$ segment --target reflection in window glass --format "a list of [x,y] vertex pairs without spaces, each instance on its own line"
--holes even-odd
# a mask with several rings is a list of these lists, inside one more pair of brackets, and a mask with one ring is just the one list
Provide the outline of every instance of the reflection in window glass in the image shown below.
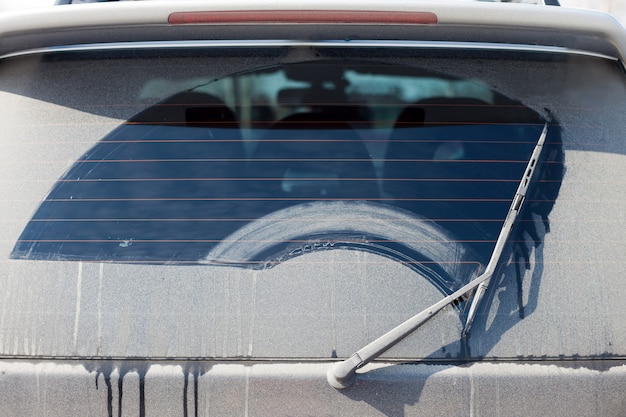
[[[243,227],[260,218],[296,205],[314,202],[366,202],[432,222],[448,236],[449,241],[465,244],[473,262],[486,263],[531,152],[546,120],[518,102],[498,94],[471,80],[454,79],[413,68],[342,61],[283,65],[228,77],[177,93],[135,115],[85,152],[57,182],[22,234],[13,251],[13,258],[168,263],[204,263],[208,253]],[[410,242],[368,235],[366,226],[357,240],[360,247],[372,241],[371,251],[386,247],[385,254],[403,253],[404,258],[420,257],[402,248]],[[283,257],[290,241],[263,242],[263,251],[242,263],[253,268]],[[548,141],[557,143],[558,127],[551,128]],[[542,169],[559,180],[560,170]],[[242,264],[241,259],[224,259],[220,262]],[[345,247],[350,238],[341,237]],[[334,235],[349,231],[333,230]],[[298,221],[291,225],[298,231]]]

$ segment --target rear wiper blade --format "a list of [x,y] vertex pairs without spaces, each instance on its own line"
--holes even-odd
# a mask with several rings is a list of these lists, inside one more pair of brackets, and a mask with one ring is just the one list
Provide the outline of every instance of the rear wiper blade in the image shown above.
[[464,335],[468,333],[475,317],[478,306],[488,287],[490,279],[493,274],[498,263],[506,243],[522,207],[528,189],[543,149],[550,120],[549,118],[544,125],[542,132],[527,164],[522,180],[521,180],[498,237],[490,259],[481,277],[488,277],[479,283],[471,304],[463,331]]
[[445,307],[457,300],[465,296],[465,294],[477,288],[476,293],[473,298],[464,328],[462,333],[467,334],[473,322],[479,304],[487,289],[490,280],[495,271],[507,241],[522,207],[527,192],[543,149],[548,130],[550,119],[547,119],[527,165],[497,239],[489,261],[483,273],[456,291],[412,317],[386,333],[351,355],[348,359],[336,363],[330,367],[327,373],[327,382],[336,389],[343,389],[349,387],[355,379],[356,370],[373,360],[413,332]]

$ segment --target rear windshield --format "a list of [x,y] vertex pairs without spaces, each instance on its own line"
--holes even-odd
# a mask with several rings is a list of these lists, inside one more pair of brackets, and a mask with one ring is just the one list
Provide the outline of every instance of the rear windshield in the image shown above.
[[[485,356],[597,354],[617,344],[620,332],[604,307],[588,317],[589,327],[601,321],[608,330],[591,338],[597,342],[568,351],[560,338],[546,348],[542,342],[498,341],[514,323],[541,306],[557,304],[533,322],[535,332],[549,320],[561,320],[585,294],[587,278],[610,306],[626,261],[623,232],[626,212],[624,117],[626,86],[621,63],[610,59],[569,54],[361,47],[343,48],[321,45],[314,47],[172,49],[137,52],[69,52],[8,58],[0,62],[1,226],[0,249],[8,291],[35,303],[19,285],[28,276],[54,287],[56,280],[77,275],[77,309],[83,274],[91,274],[90,291],[105,288],[111,291],[110,302],[92,294],[99,312],[79,317],[100,330],[102,311],[116,324],[118,298],[130,293],[128,305],[142,299],[154,306],[167,302],[178,283],[216,287],[226,298],[212,297],[208,304],[230,306],[229,296],[254,308],[258,272],[265,277],[302,255],[313,254],[323,275],[315,279],[315,262],[300,271],[312,298],[337,267],[330,261],[336,253],[349,253],[361,277],[384,287],[384,279],[377,272],[380,257],[418,272],[406,282],[425,279],[439,293],[449,294],[481,272],[489,260],[521,181],[530,185],[498,270],[489,302],[498,311],[481,322],[484,330],[495,320],[503,330],[475,340],[472,354]],[[325,345],[317,350],[254,351],[259,357],[343,355],[389,327],[383,325],[353,337],[343,350]],[[131,309],[150,330],[167,311],[160,307],[145,313],[139,303]],[[545,128],[547,132],[534,175],[526,179],[525,168]],[[263,330],[252,331],[238,309],[239,344],[230,349],[238,355],[246,333],[261,338]],[[148,355],[182,354],[164,338],[161,345],[144,347]],[[14,324],[4,346],[9,352],[16,340],[37,340],[20,334],[25,326]],[[106,352],[119,354],[135,347],[116,335]],[[204,352],[204,341],[198,341],[183,357],[222,355]],[[396,324],[413,313],[409,307],[385,317]],[[241,281],[250,286],[251,298],[229,287]],[[267,317],[291,317],[296,312],[273,308]],[[305,329],[308,315],[296,316],[293,329]],[[69,329],[79,323],[70,305],[66,321]],[[190,339],[199,340],[204,331],[190,323]],[[16,309],[5,321],[31,320]],[[220,324],[219,308],[201,314]],[[179,313],[191,323],[201,322],[196,312]],[[96,343],[89,339],[83,351],[95,356]],[[568,298],[558,297],[562,287],[572,284]],[[457,321],[466,304],[452,306]],[[74,328],[74,344],[81,347],[79,327]],[[159,282],[172,282],[171,292],[159,287]],[[291,294],[267,305],[283,305]],[[36,350],[25,343],[19,354]],[[137,347],[147,343],[138,332]],[[514,327],[525,338],[526,326]],[[56,343],[43,353],[54,355]],[[252,312],[250,327],[260,318]],[[581,323],[571,315],[571,327]],[[119,293],[115,285],[130,286]],[[363,301],[365,310],[377,306]],[[305,337],[312,344],[321,337]]]
[[[293,239],[259,241],[244,253],[223,254],[217,247],[228,241],[234,232],[264,216],[296,205],[338,201],[366,202],[393,207],[421,220],[435,222],[454,239],[468,242],[476,263],[488,257],[529,158],[547,118],[516,100],[497,93],[480,81],[455,77],[415,67],[344,60],[274,65],[230,75],[190,88],[178,88],[165,80],[149,80],[140,91],[148,97],[153,91],[174,90],[172,94],[126,119],[83,152],[53,186],[26,226],[11,254],[13,258],[34,259],[173,263],[218,262],[257,267],[283,259],[298,246],[298,222],[285,223],[294,229]],[[382,236],[357,235],[358,230],[328,230],[319,242],[356,243],[363,247],[375,240],[382,249],[404,243],[384,240]],[[558,126],[552,121],[549,141],[558,143]],[[558,168],[543,172],[559,181]],[[551,163],[563,162],[553,155]]]

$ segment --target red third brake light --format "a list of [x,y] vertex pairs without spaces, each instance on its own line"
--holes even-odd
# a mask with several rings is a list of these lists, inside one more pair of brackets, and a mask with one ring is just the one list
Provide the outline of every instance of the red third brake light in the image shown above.
[[308,10],[280,10],[272,11],[265,10],[261,11],[236,11],[178,12],[170,14],[168,18],[168,24],[216,24],[239,23],[304,23],[359,24],[437,24],[437,17],[434,13],[426,12],[353,11],[346,11],[328,10],[324,11]]

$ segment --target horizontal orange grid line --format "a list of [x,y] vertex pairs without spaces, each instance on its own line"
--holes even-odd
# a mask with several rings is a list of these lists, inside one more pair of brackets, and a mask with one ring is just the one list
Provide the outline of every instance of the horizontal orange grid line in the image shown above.
[[[196,201],[200,202],[205,201],[266,201],[369,201],[396,202],[400,201],[411,202],[465,202],[492,203],[511,202],[513,198],[493,199],[438,199],[416,198],[398,198],[384,197],[372,198],[368,197],[356,198],[347,198],[341,197],[331,198],[301,197],[303,198],[289,197],[241,197],[223,198],[213,197],[209,198],[195,197],[193,198],[90,198],[71,198],[45,199],[44,202],[91,202],[146,201]],[[619,203],[623,202],[622,200],[600,199],[587,200],[581,199],[565,199],[561,198],[557,201],[565,202],[576,202],[588,204],[595,203]],[[5,199],[1,203],[9,202],[14,203],[24,202],[29,203],[41,201],[37,199]],[[524,201],[533,202],[548,202],[553,203],[558,200],[548,199],[527,199]]]
[[[56,181],[60,183],[83,183],[124,182],[166,182],[170,181],[174,182],[215,181],[228,182],[233,181],[238,182],[255,181],[282,181],[286,180],[293,181],[371,181],[417,182],[472,182],[519,183],[519,180],[497,179],[488,178],[484,179],[456,178],[379,178],[364,177],[352,178],[343,177],[339,178],[321,177],[259,177],[200,177],[196,178],[99,178],[63,179]],[[560,180],[536,180],[537,183],[560,183]],[[14,183],[16,181],[0,180],[0,182]],[[585,181],[593,183],[596,182],[607,183],[604,181],[599,180],[597,181]],[[615,181],[614,183],[620,183],[623,181]],[[47,182],[47,180],[37,180]],[[575,183],[581,183],[580,181]]]
[[[370,198],[366,197],[358,198],[344,198],[338,197],[334,198],[312,197],[229,197],[196,197],[164,198],[149,197],[150,198],[53,198],[46,199],[45,202],[107,202],[130,201],[391,201],[389,200],[398,201],[451,202],[511,202],[513,198],[491,199],[477,199],[433,198]],[[554,200],[540,200],[526,200],[535,202],[544,201],[556,201]]]
[[[311,243],[315,241],[305,239],[301,240],[274,240],[266,239],[262,240],[246,239],[229,240],[225,239],[156,239],[146,240],[129,238],[127,239],[33,239],[17,240],[17,243],[126,243],[218,243],[222,242],[227,243],[243,242],[250,243]],[[357,244],[374,243],[399,243],[403,244],[408,243],[495,243],[495,240],[437,240],[433,239],[429,240],[388,240],[380,239],[376,240],[368,239],[367,241],[355,240],[353,241],[345,239],[338,240],[322,239],[325,241],[340,243],[353,243]],[[520,241],[509,241],[512,242],[526,242],[522,240]]]
[[[494,244],[496,240],[465,239],[435,240],[370,240],[364,241],[356,240],[352,241],[346,240],[334,240],[324,239],[320,241],[310,240],[249,240],[239,239],[235,240],[217,239],[162,239],[146,240],[129,238],[127,239],[41,239],[23,239],[15,241],[11,240],[1,239],[0,242],[35,243],[122,243],[126,242],[131,243],[153,243],[157,244],[166,243],[218,243],[222,242],[229,243],[243,242],[252,243],[308,243],[325,242],[348,243],[362,244],[371,243],[396,243],[400,244],[413,243],[457,243]],[[613,239],[607,240],[557,239],[553,239],[552,242],[579,244],[598,244],[615,243],[619,244],[626,243],[626,240],[621,241]],[[506,240],[510,243],[527,243],[529,240],[518,239],[520,240]],[[626,263],[626,262],[618,259],[613,259],[612,262],[617,263]],[[581,263],[586,263],[586,261],[581,261]],[[593,261],[590,257],[589,261]]]
[[[93,164],[104,163],[124,163],[128,164],[143,163],[185,162],[189,163],[194,162],[228,162],[232,163],[237,162],[247,163],[256,162],[387,162],[391,163],[402,162],[449,163],[461,164],[462,163],[527,163],[527,160],[484,160],[474,159],[454,160],[444,159],[440,160],[426,159],[410,159],[406,158],[400,159],[370,158],[248,158],[185,158],[183,159],[97,159],[92,160],[88,159],[78,159],[74,163],[89,163]],[[49,162],[57,162],[55,161],[46,161]]]
[[[126,222],[141,221],[192,221],[205,222],[209,221],[224,222],[236,221],[247,222],[251,221],[268,222],[272,223],[277,221],[302,222],[315,221],[319,220],[318,218],[300,217],[296,218],[292,217],[270,218],[272,219],[252,217],[234,217],[230,218],[226,217],[221,218],[211,217],[190,218],[186,217],[152,218],[136,218],[128,217],[126,218],[34,218],[29,221],[37,222],[60,221],[58,222],[71,221],[97,221],[95,222],[104,221]],[[421,222],[429,223],[441,221],[454,222],[502,222],[505,218],[478,218],[474,219],[468,218],[412,218],[408,221],[412,223]],[[350,220],[354,217],[335,216],[330,217],[325,217],[326,220],[333,220],[337,221],[344,220]],[[401,223],[405,222],[406,220],[390,217],[376,217],[377,220],[397,221]],[[519,219],[519,221],[536,222],[532,219]]]
[[[357,143],[361,142],[366,143],[450,143],[451,139],[430,139],[426,138],[418,139],[395,139],[391,138],[371,139],[364,138],[356,140],[354,139],[314,139],[299,138],[296,140],[291,140],[267,138],[250,140],[251,142],[264,143],[268,142],[273,143]],[[169,138],[165,139],[153,138],[148,139],[131,139],[103,140],[98,143],[98,146],[109,144],[144,143],[148,144],[173,143],[177,144],[186,143],[240,143],[245,140],[239,139],[199,139]],[[520,141],[503,139],[495,140],[474,140],[470,138],[465,139],[461,138],[455,138],[453,142],[475,144],[501,144],[505,145],[509,144],[516,145],[525,144],[532,145],[536,143],[532,141]],[[26,143],[36,144],[45,143],[94,143],[90,141],[83,141],[58,142],[20,142],[21,144]],[[561,144],[564,142],[551,142],[551,144]],[[380,130],[390,130],[381,128]]]
[[[227,266],[231,264],[256,265],[266,261],[246,261],[240,260],[228,262],[226,261],[221,262],[202,259],[194,260],[148,260],[124,259],[110,259],[106,260],[98,259],[85,259],[77,260],[63,259],[63,262],[83,262],[113,264],[156,264],[168,262],[170,267],[183,264],[200,265],[213,265],[219,263],[223,264]],[[611,260],[591,260],[569,261],[548,260],[534,263],[538,265],[582,265],[597,264],[626,265],[624,262]],[[443,261],[411,261],[394,259],[394,261],[403,264],[411,265],[416,264],[452,264],[473,265],[482,266],[482,263],[475,261],[461,261],[457,262]],[[337,261],[333,260],[333,263],[346,264],[385,264],[389,261],[372,259],[367,261]],[[502,264],[500,267],[505,267],[509,264],[520,265],[526,265],[526,260],[516,261],[507,261],[507,265]],[[313,265],[328,264],[328,261],[308,261],[299,261],[299,262]],[[0,263],[13,263],[23,259],[0,259]]]

